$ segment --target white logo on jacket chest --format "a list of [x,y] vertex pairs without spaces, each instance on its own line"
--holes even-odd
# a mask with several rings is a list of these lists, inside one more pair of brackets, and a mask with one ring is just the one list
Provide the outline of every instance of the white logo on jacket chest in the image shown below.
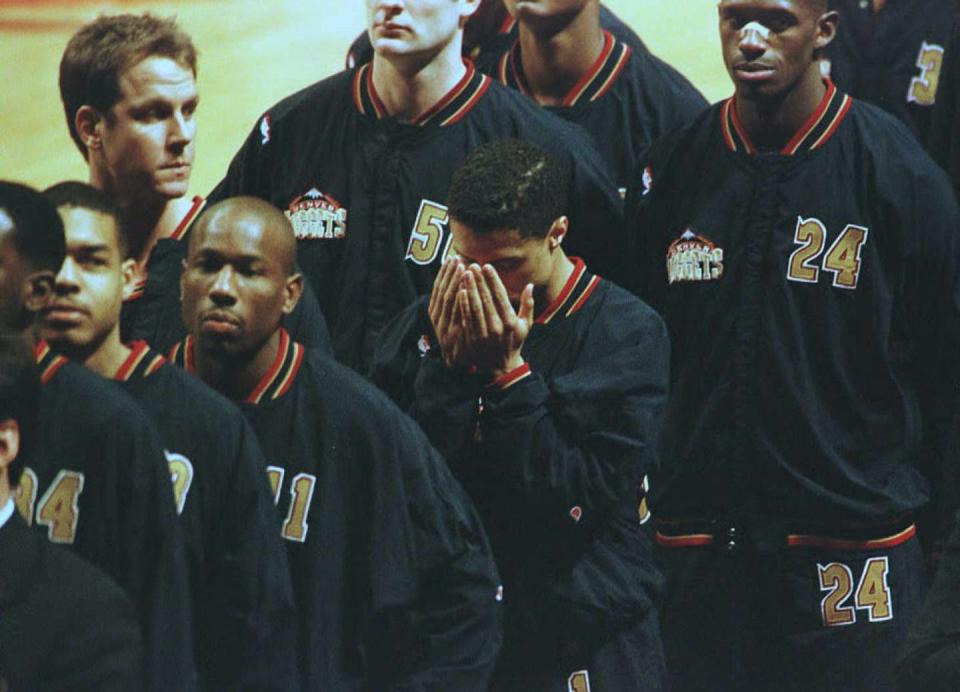
[[666,260],[668,283],[713,281],[721,278],[724,270],[723,262],[724,250],[715,246],[713,242],[687,228],[667,249]]
[[297,240],[318,239],[341,239],[346,237],[348,211],[333,197],[312,187],[308,192],[292,201],[285,213],[292,225]]

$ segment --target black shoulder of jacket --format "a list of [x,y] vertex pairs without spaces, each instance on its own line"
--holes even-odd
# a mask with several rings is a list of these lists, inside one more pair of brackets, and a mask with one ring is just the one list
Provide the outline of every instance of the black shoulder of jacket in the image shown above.
[[136,400],[115,384],[96,375],[77,363],[66,362],[44,387],[44,391],[49,393],[59,415],[68,416],[71,429],[90,429],[83,434],[106,434],[110,431],[121,431],[135,425],[150,425],[146,415]]
[[356,372],[317,350],[307,350],[305,354],[298,378],[305,378],[323,406],[328,411],[337,411],[337,418],[350,429],[359,430],[368,429],[374,432],[380,424],[401,413],[394,403],[378,388]]
[[157,380],[169,394],[167,401],[169,406],[189,406],[187,410],[178,411],[179,415],[192,418],[202,418],[205,425],[209,427],[210,434],[219,436],[235,432],[237,427],[243,427],[245,419],[234,403],[204,383],[201,379],[166,361],[156,372],[149,376],[150,380]]
[[[543,147],[554,156],[562,156],[564,162],[568,162],[571,156],[578,158],[586,152],[597,161],[601,168],[606,169],[592,136],[581,126],[568,121],[541,107],[521,93],[492,79],[486,94],[491,103],[484,110],[488,117],[496,118],[500,123],[507,121],[517,137],[534,143]],[[495,139],[507,136],[508,129],[501,127],[490,133]]]
[[622,41],[635,50],[643,52],[648,52],[647,47],[633,29],[624,22],[618,17],[606,6],[601,3],[600,10],[600,24],[602,28],[611,32],[617,39]]
[[[717,103],[703,111],[689,123],[652,142],[639,156],[636,165],[631,193],[643,194],[649,187],[657,184],[658,174],[666,168],[673,165],[674,161],[684,161],[687,155],[697,152],[702,154],[721,144],[719,135],[720,111],[723,103]],[[643,178],[652,174],[652,179],[644,183]]]
[[265,113],[270,116],[271,126],[275,127],[286,119],[310,118],[315,111],[323,108],[339,95],[347,95],[349,91],[349,86],[354,70],[343,70],[299,90],[282,99],[269,108]]

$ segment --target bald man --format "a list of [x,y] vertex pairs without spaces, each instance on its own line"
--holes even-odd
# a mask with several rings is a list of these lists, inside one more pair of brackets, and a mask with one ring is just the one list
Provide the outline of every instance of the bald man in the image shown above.
[[159,432],[174,488],[174,497],[186,538],[195,645],[194,657],[205,689],[236,689],[283,690],[295,688],[293,600],[283,544],[275,532],[275,512],[266,475],[266,462],[253,431],[231,402],[169,363],[143,341],[123,343],[120,336],[121,298],[135,276],[128,225],[120,222],[119,213],[105,193],[84,183],[67,182],[45,191],[64,221],[67,255],[56,277],[52,302],[41,312],[38,328],[51,347],[106,379],[114,380],[139,403]]
[[238,404],[256,431],[267,457],[274,500],[279,504],[298,612],[300,676],[303,689],[416,689],[485,690],[500,644],[499,579],[483,529],[469,500],[417,426],[370,384],[317,351],[308,352],[281,327],[282,317],[294,309],[303,289],[303,278],[295,270],[296,240],[284,214],[260,199],[238,197],[213,206],[199,220],[191,236],[181,281],[182,311],[190,335],[173,349],[170,357]]

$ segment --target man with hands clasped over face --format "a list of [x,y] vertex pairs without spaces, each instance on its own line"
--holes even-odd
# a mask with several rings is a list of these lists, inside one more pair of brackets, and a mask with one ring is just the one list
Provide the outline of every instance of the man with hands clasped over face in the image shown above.
[[374,361],[373,379],[414,415],[471,496],[484,521],[504,583],[505,639],[491,688],[499,690],[660,690],[664,667],[654,605],[660,582],[637,517],[639,479],[655,462],[653,444],[665,399],[669,346],[662,321],[650,308],[621,288],[590,273],[581,259],[566,256],[562,246],[568,225],[562,171],[542,150],[526,143],[510,140],[479,146],[455,176],[447,198],[455,257],[444,263],[430,294],[403,311],[386,328]]
[[[449,366],[461,366],[470,364],[496,378],[521,369],[524,363],[521,351],[533,320],[534,303],[532,283],[527,283],[520,294],[518,311],[514,309],[504,283],[492,265],[472,263],[467,267],[459,257],[450,259],[444,264],[431,295],[429,310],[431,321],[436,331],[445,363]],[[565,218],[563,225],[558,227],[558,233],[566,232]],[[563,261],[572,267],[572,263],[564,256]]]

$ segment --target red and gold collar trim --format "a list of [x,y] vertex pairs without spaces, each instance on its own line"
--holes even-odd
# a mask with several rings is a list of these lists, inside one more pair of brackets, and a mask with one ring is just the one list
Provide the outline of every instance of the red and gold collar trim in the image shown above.
[[135,301],[143,297],[147,281],[146,278],[140,278],[133,286],[130,293],[123,299],[124,304]]
[[[169,237],[174,240],[181,241],[184,237],[191,224],[197,217],[204,207],[206,202],[205,198],[199,196],[195,196],[190,207]],[[145,276],[136,282],[130,292],[123,300],[124,303],[130,303],[143,297],[148,278]]]
[[510,34],[518,24],[517,19],[508,13],[507,13],[499,27],[497,33],[500,35]]
[[[451,125],[462,119],[477,103],[489,87],[491,82],[490,78],[477,71],[472,61],[465,59],[466,72],[462,79],[433,106],[413,120],[412,124],[422,126],[433,123],[443,126]],[[362,115],[371,115],[379,119],[389,118],[389,114],[375,89],[372,79],[372,63],[367,63],[356,70],[353,78],[352,93],[355,106]]]
[[63,356],[55,353],[46,341],[40,340],[34,346],[33,351],[33,355],[39,371],[41,383],[45,385],[49,382],[60,368],[69,361]]
[[600,277],[589,273],[583,260],[575,257],[570,258],[574,263],[574,269],[556,299],[535,318],[535,324],[547,324],[558,315],[562,313],[564,317],[568,317],[582,308],[599,283]]
[[131,350],[130,354],[112,377],[115,381],[127,381],[145,378],[156,372],[166,361],[164,357],[150,348],[146,341],[135,341],[128,345]]
[[[305,352],[304,347],[291,339],[287,331],[281,328],[279,348],[274,361],[251,392],[244,398],[244,402],[255,404],[280,398],[289,391],[301,366]],[[192,373],[196,373],[194,353],[195,341],[189,334],[185,339],[174,346],[168,355],[171,361]]]
[[206,202],[205,198],[198,196],[194,196],[192,200],[192,205],[169,237],[175,240],[182,240],[186,233],[187,229],[203,208]]
[[[632,49],[626,44],[616,40],[610,32],[603,30],[604,43],[600,54],[594,63],[567,94],[561,103],[561,107],[570,107],[583,102],[593,102],[606,94],[626,67]],[[496,74],[498,79],[504,84],[511,87],[532,98],[532,93],[523,74],[519,40],[516,40],[509,51],[500,58]]]
[[[803,151],[812,151],[822,146],[836,131],[852,105],[852,98],[839,91],[830,79],[824,79],[827,90],[818,106],[779,153],[783,155],[791,156]],[[735,105],[734,98],[730,97],[721,106],[721,128],[726,146],[732,151],[753,154],[757,151],[739,120]]]

